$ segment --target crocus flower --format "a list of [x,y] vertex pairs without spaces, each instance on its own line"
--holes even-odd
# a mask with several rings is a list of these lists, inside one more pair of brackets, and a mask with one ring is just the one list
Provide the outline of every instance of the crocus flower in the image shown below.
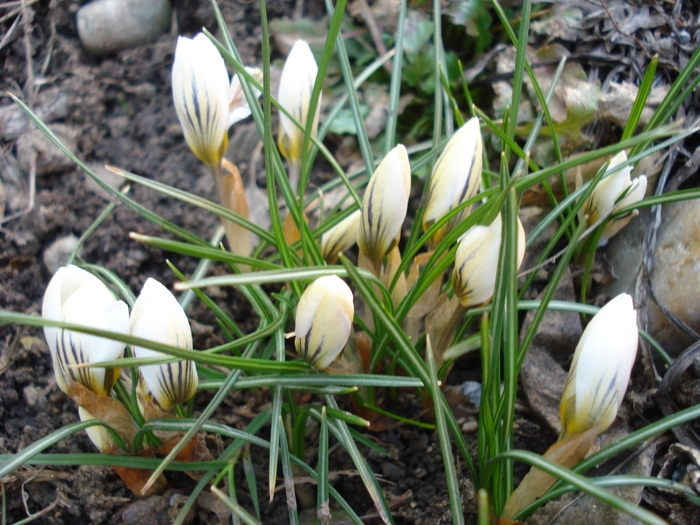
[[369,182],[363,198],[361,223],[357,242],[360,249],[367,257],[376,262],[381,261],[398,242],[402,225],[406,215],[411,183],[410,166],[407,152],[405,147],[400,144],[389,152],[376,169]]
[[[278,102],[303,126],[307,123],[310,102],[318,68],[312,52],[307,43],[299,39],[293,46],[285,63],[280,80],[278,96]],[[301,160],[304,131],[296,126],[284,113],[280,112],[280,124],[278,140],[279,149],[291,164],[299,164]],[[316,135],[321,101],[320,96],[312,124],[311,134]],[[296,181],[291,181],[293,189],[296,185]]]
[[[131,335],[156,342],[187,349],[193,348],[190,326],[185,313],[171,292],[155,279],[149,278],[146,282],[134,305],[130,320]],[[180,360],[173,363],[141,366],[140,371],[145,386],[144,390],[153,396],[161,408],[167,409],[188,401],[194,394],[198,385],[198,380],[195,363],[189,360]],[[134,356],[139,358],[156,357],[167,358],[165,354],[138,346],[133,347]]]
[[[70,265],[59,269],[54,275],[45,292],[42,309],[43,317],[50,320],[83,325],[113,332],[128,333],[128,307],[123,301],[117,300],[107,287],[96,277],[83,269]],[[70,382],[77,382],[98,394],[107,395],[110,391],[119,374],[119,369],[89,368],[75,366],[116,360],[122,357],[125,347],[125,343],[55,327],[44,327],[45,336],[51,352],[57,383],[62,392],[69,393]]]
[[[229,108],[228,127],[250,116],[251,110],[244,93],[238,74],[234,73],[229,87]],[[263,79],[261,70],[257,68],[245,67],[246,72],[250,74],[259,84],[262,84]],[[253,88],[254,95],[259,98],[261,93],[258,89]]]
[[[107,452],[115,447],[115,443],[109,431],[104,427],[100,425],[96,425],[89,427],[85,430],[93,444],[102,452]],[[81,407],[78,407],[79,417],[82,422],[94,420],[96,418],[90,414],[87,410]]]
[[[491,299],[493,295],[495,286],[501,240],[502,219],[500,213],[490,226],[477,225],[467,231],[460,241],[455,257],[455,264],[452,280],[454,292],[463,307],[468,307],[481,304]],[[519,268],[524,256],[525,242],[525,234],[521,223],[518,217],[517,222],[517,263]]]
[[597,427],[599,433],[605,431],[614,421],[628,385],[632,367],[636,357],[638,341],[638,333],[636,313],[631,296],[627,294],[620,294],[608,303],[593,317],[584,331],[574,353],[573,359],[560,404],[560,415],[562,422],[562,437],[569,437]]
[[[478,118],[472,118],[459,129],[450,139],[435,165],[431,175],[426,206],[423,215],[423,228],[426,232],[433,224],[459,205],[475,196],[480,186],[482,167],[482,141]],[[467,215],[469,210],[465,209],[454,217],[442,228],[435,235],[433,240],[438,242]]]
[[192,151],[201,161],[214,170],[218,169],[228,141],[227,133],[229,118],[229,79],[223,59],[214,45],[204,34],[200,33],[193,39],[180,36],[177,44],[172,72],[172,86],[175,108],[187,142]]
[[322,370],[328,367],[342,351],[348,339],[354,315],[353,294],[345,282],[337,276],[325,276],[317,279],[304,291],[297,306],[295,331],[296,335],[295,347],[300,356],[317,369]]
[[333,264],[338,258],[339,254],[348,250],[356,243],[361,219],[361,210],[357,210],[323,234],[321,240],[321,249],[324,260],[329,264]]
[[[647,181],[646,176],[641,176],[631,181],[630,176],[633,168],[629,165],[611,174],[606,174],[596,187],[582,209],[583,214],[589,226],[595,224],[598,220],[618,211],[643,199],[646,191]],[[632,214],[626,214],[607,223],[599,240],[604,241],[612,237],[622,229],[632,219]],[[606,172],[610,172],[616,167],[627,161],[626,152],[622,151],[613,157],[608,165]]]

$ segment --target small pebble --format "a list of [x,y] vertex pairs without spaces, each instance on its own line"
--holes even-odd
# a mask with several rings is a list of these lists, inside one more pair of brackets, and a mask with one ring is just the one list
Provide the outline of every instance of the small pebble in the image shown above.
[[23,388],[23,397],[26,405],[31,408],[38,411],[44,409],[47,405],[47,400],[45,396],[40,389],[39,389],[31,385]]
[[153,42],[169,28],[171,14],[170,0],[97,0],[81,7],[78,11],[76,17],[79,38],[85,49],[92,54],[99,55],[139,46]]
[[43,260],[45,265],[51,274],[53,274],[62,266],[66,263],[78,244],[79,240],[75,235],[70,234],[56,240],[44,251]]
[[[34,162],[37,176],[64,171],[73,167],[73,161],[69,158],[38,128],[22,135],[17,139],[16,146],[17,157],[22,173],[26,175],[30,173]],[[75,152],[77,147],[76,139],[78,135],[76,129],[62,124],[53,124],[48,127],[65,147],[70,151]]]
[[475,432],[478,428],[478,423],[475,419],[470,419],[465,422],[461,427],[462,432],[465,433],[471,433]]

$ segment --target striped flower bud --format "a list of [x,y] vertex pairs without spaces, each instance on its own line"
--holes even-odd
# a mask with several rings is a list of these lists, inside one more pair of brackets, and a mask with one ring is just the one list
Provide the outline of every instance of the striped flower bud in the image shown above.
[[[490,226],[477,225],[468,230],[461,239],[456,253],[452,281],[454,292],[464,308],[485,303],[492,298],[495,286],[501,242],[502,219],[500,213]],[[524,256],[525,242],[525,234],[521,223],[518,217],[517,222],[517,267],[521,264]]]
[[317,369],[322,370],[328,367],[342,351],[346,344],[351,330],[354,314],[353,294],[345,282],[337,276],[325,276],[317,279],[304,291],[297,306],[295,331],[296,335],[295,347],[300,356]]
[[[244,93],[238,74],[234,73],[229,87],[229,108],[228,127],[246,118],[251,115],[251,110]],[[257,68],[245,67],[246,72],[250,74],[259,84],[262,84],[263,78],[261,70]],[[258,98],[262,95],[258,89],[253,88],[254,95]]]
[[361,223],[357,242],[360,249],[366,256],[376,262],[381,261],[398,242],[402,225],[406,215],[411,183],[410,165],[406,148],[402,145],[398,145],[389,152],[376,169],[369,182],[363,198]]
[[[280,80],[278,96],[278,101],[303,127],[307,122],[310,103],[318,68],[312,52],[308,44],[302,40],[298,40],[293,46],[285,63]],[[304,131],[296,126],[284,113],[280,112],[280,123],[278,143],[281,152],[291,163],[298,164],[301,160]],[[316,135],[321,101],[320,96],[312,124],[311,135]],[[295,180],[291,186],[295,187]]]
[[361,216],[361,210],[357,210],[323,234],[321,240],[321,250],[323,258],[328,264],[332,264],[337,261],[339,254],[344,252],[351,248],[357,241],[358,234]]
[[[435,165],[431,176],[426,205],[423,215],[423,228],[426,232],[433,224],[461,204],[475,196],[480,186],[482,167],[482,153],[483,147],[478,118],[472,118],[459,129],[450,139]],[[434,236],[434,241],[438,242],[469,213],[468,207],[455,216],[442,228]]]
[[[601,219],[643,199],[646,191],[647,181],[646,176],[641,176],[631,181],[632,166],[629,165],[611,174],[606,174],[596,187],[582,209],[582,213],[587,218],[587,222],[590,227]],[[631,213],[615,219],[607,223],[603,230],[600,240],[604,241],[614,236],[632,219]],[[610,160],[606,172],[610,172],[616,167],[627,161],[627,154],[622,150]]]
[[[59,269],[54,275],[45,292],[42,309],[43,317],[50,320],[83,325],[113,332],[128,333],[128,307],[123,301],[117,300],[106,286],[97,277],[82,269],[71,265]],[[119,374],[119,369],[87,368],[75,366],[116,360],[122,357],[125,347],[125,343],[55,327],[44,327],[45,336],[51,352],[57,383],[62,392],[69,393],[70,383],[76,381],[97,394],[108,395]]]
[[620,294],[608,303],[593,317],[584,331],[576,348],[560,404],[560,415],[562,422],[562,438],[580,434],[596,427],[600,433],[606,430],[614,421],[628,385],[632,367],[636,358],[638,339],[637,317],[631,296],[627,294]]
[[[134,305],[130,320],[131,335],[156,342],[187,349],[193,349],[191,330],[185,313],[171,292],[155,279],[149,278],[146,282]],[[145,392],[151,394],[163,410],[188,401],[195,394],[198,384],[198,378],[195,363],[188,360],[180,360],[173,363],[141,366],[142,387]],[[168,357],[163,353],[141,347],[133,346],[134,356],[138,358],[159,357]]]
[[180,36],[177,44],[172,72],[172,90],[176,111],[188,145],[195,155],[204,163],[212,169],[218,169],[228,142],[227,132],[229,123],[229,79],[223,59],[214,45],[204,34],[200,33],[193,39]]

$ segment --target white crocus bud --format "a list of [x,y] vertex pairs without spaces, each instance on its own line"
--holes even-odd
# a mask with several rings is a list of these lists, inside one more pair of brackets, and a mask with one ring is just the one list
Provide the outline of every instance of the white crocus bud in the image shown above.
[[[318,68],[312,52],[308,44],[302,40],[298,40],[293,46],[287,58],[281,75],[278,96],[278,102],[304,127],[307,121],[310,103]],[[284,113],[280,112],[280,124],[278,140],[279,149],[291,164],[299,164],[301,160],[304,131],[296,126]],[[311,136],[315,135],[317,130],[321,99],[320,96],[312,123]],[[296,185],[296,181],[291,181],[293,189]]]
[[[113,332],[128,333],[129,314],[127,305],[123,301],[117,300],[107,287],[97,277],[82,269],[72,265],[59,269],[54,275],[45,292],[42,309],[43,317],[50,320],[82,325]],[[125,343],[55,327],[45,327],[44,331],[51,353],[58,387],[65,393],[69,393],[70,382],[78,382],[95,393],[105,395],[109,393],[119,374],[119,369],[89,368],[76,366],[117,360],[124,356]]]
[[342,351],[349,337],[354,316],[353,294],[345,282],[337,276],[325,276],[317,279],[304,291],[297,306],[295,332],[296,336],[295,347],[300,356],[317,369],[323,370],[329,366]]
[[410,165],[406,148],[400,144],[389,152],[376,169],[369,182],[363,198],[361,223],[357,242],[360,249],[367,257],[376,263],[382,260],[398,242],[402,225],[406,215],[411,183]]
[[[238,74],[234,73],[231,79],[229,90],[229,108],[228,127],[246,118],[251,115],[251,110],[244,93]],[[250,74],[259,84],[262,84],[263,78],[261,70],[257,68],[245,67],[246,72]],[[257,89],[253,87],[253,92],[256,98],[261,97],[261,92]]]
[[[450,139],[435,165],[431,176],[426,205],[423,216],[423,228],[426,232],[433,224],[461,204],[475,196],[480,186],[483,159],[482,154],[483,147],[478,118],[472,118],[457,131]],[[454,217],[434,235],[434,241],[438,242],[468,214],[469,210],[465,209]]]
[[[88,436],[93,443],[101,452],[105,453],[113,449],[116,445],[109,431],[103,425],[94,425],[85,430]],[[81,407],[78,407],[79,417],[82,422],[94,420],[97,419],[90,414],[87,410]]]
[[[596,187],[582,209],[582,213],[590,226],[611,214],[644,198],[647,182],[645,175],[631,181],[632,166],[629,165],[611,174],[606,174]],[[632,214],[627,214],[612,221],[606,225],[601,236],[601,241],[605,241],[613,236],[618,232],[631,220]],[[605,172],[609,172],[614,168],[627,161],[627,154],[623,150],[612,158]]]
[[361,214],[361,210],[357,210],[323,234],[321,240],[321,250],[323,258],[327,263],[332,264],[338,259],[339,254],[344,252],[351,248],[357,241],[358,233],[360,225]]
[[[495,286],[501,242],[502,219],[500,213],[490,226],[477,225],[468,230],[460,240],[456,254],[452,280],[454,293],[464,308],[485,303],[492,298]],[[517,263],[518,269],[523,260],[525,247],[525,233],[519,218],[517,218]]]
[[[155,279],[149,278],[146,282],[134,305],[131,315],[130,323],[131,335],[156,342],[187,349],[193,349],[191,330],[186,314],[171,292]],[[151,394],[163,410],[188,401],[195,394],[198,384],[198,378],[195,363],[189,360],[181,360],[173,363],[141,366],[140,371],[145,386],[141,384],[144,391]],[[159,357],[168,357],[163,353],[141,347],[133,346],[134,356],[138,358]]]
[[560,415],[562,422],[562,437],[567,437],[585,432],[596,427],[600,433],[606,430],[614,421],[628,385],[632,367],[636,357],[638,341],[637,317],[631,296],[627,294],[620,294],[608,303],[593,317],[584,331],[576,348],[560,404]]
[[204,34],[200,33],[193,39],[180,36],[177,44],[172,72],[172,89],[176,111],[187,142],[194,154],[211,169],[218,170],[228,141],[227,132],[229,124],[229,80],[224,61],[214,44]]

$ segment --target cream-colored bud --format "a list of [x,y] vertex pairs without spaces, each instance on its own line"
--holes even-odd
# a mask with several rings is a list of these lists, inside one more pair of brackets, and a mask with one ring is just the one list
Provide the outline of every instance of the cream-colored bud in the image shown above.
[[[622,150],[612,158],[607,167],[605,176],[597,185],[582,209],[582,214],[587,220],[587,224],[590,226],[618,210],[635,203],[644,198],[647,182],[646,177],[642,176],[632,181],[631,178],[632,166],[627,166],[611,174],[606,174],[621,164],[627,161],[627,154]],[[631,214],[612,221],[606,225],[600,238],[601,242],[609,239],[622,229],[631,219]]]
[[199,33],[192,39],[180,36],[177,44],[172,73],[172,89],[175,108],[187,142],[194,154],[204,163],[212,169],[218,169],[228,142],[227,132],[229,124],[229,80],[224,61],[214,44],[203,34]]
[[297,306],[295,331],[296,335],[295,347],[300,356],[317,369],[322,370],[328,367],[342,351],[349,337],[354,316],[353,294],[345,282],[337,276],[325,276],[317,279],[304,291]]
[[357,210],[323,234],[321,238],[321,250],[323,258],[327,263],[332,264],[338,259],[339,254],[344,252],[351,248],[357,241],[361,217],[361,210]]
[[401,230],[406,214],[411,185],[411,176],[408,155],[405,147],[399,144],[389,152],[376,169],[369,182],[363,198],[361,223],[357,242],[360,249],[367,257],[376,262],[381,261],[398,242]]
[[[307,121],[310,103],[318,68],[312,52],[308,44],[302,40],[298,40],[293,46],[285,63],[280,80],[278,96],[278,102],[304,127]],[[280,123],[278,141],[279,148],[283,155],[292,163],[299,163],[301,159],[304,131],[296,126],[284,113],[280,112]],[[321,100],[320,96],[312,124],[311,135],[315,136],[317,130]],[[296,181],[292,181],[294,186]]]
[[638,337],[637,318],[632,299],[628,294],[620,294],[608,303],[593,317],[584,331],[574,353],[573,359],[560,404],[560,415],[562,422],[562,437],[568,437],[598,427],[598,433],[605,431],[614,421],[626,390],[637,351]]
[[[94,425],[85,430],[93,444],[102,452],[106,452],[112,449],[116,446],[113,438],[108,430],[104,427],[100,425]],[[82,422],[94,420],[97,419],[90,414],[87,410],[81,407],[78,407],[79,417]]]
[[[501,244],[502,219],[500,213],[490,226],[477,225],[468,230],[461,239],[456,253],[452,281],[454,292],[463,307],[468,307],[481,304],[490,300],[493,296],[497,274],[498,261]],[[524,257],[525,243],[525,236],[523,227],[518,217],[517,222],[517,263],[518,269]]]
[[[244,93],[238,74],[234,73],[231,79],[229,90],[229,110],[228,127],[246,118],[251,114],[251,110]],[[262,84],[263,78],[262,71],[257,68],[245,67],[246,72],[250,74],[259,84]],[[258,89],[253,88],[254,95],[258,98],[262,95]]]
[[[131,335],[156,342],[187,349],[193,349],[191,330],[185,313],[171,292],[155,279],[149,278],[146,282],[134,305],[130,320]],[[140,371],[145,387],[142,383],[143,390],[150,393],[156,400],[161,408],[167,409],[187,401],[195,394],[198,384],[198,378],[195,363],[189,360],[181,360],[173,363],[141,366]],[[168,357],[163,353],[141,347],[133,346],[134,356],[138,358],[157,357]]]
[[[50,320],[83,325],[113,332],[128,333],[128,307],[123,301],[117,300],[106,286],[97,277],[82,269],[72,265],[58,269],[47,287],[43,300],[42,313],[43,317]],[[122,357],[125,347],[125,343],[54,327],[45,327],[44,332],[51,352],[57,383],[61,390],[68,393],[71,381],[76,381],[97,394],[108,395],[119,374],[119,369],[89,368],[75,366],[116,360]]]
[[[459,129],[450,139],[435,165],[431,177],[428,191],[427,202],[423,215],[423,228],[426,232],[433,224],[461,204],[475,196],[480,186],[483,159],[482,154],[483,147],[478,118],[472,118]],[[435,233],[434,241],[438,242],[468,214],[468,207],[451,219],[445,226]]]

